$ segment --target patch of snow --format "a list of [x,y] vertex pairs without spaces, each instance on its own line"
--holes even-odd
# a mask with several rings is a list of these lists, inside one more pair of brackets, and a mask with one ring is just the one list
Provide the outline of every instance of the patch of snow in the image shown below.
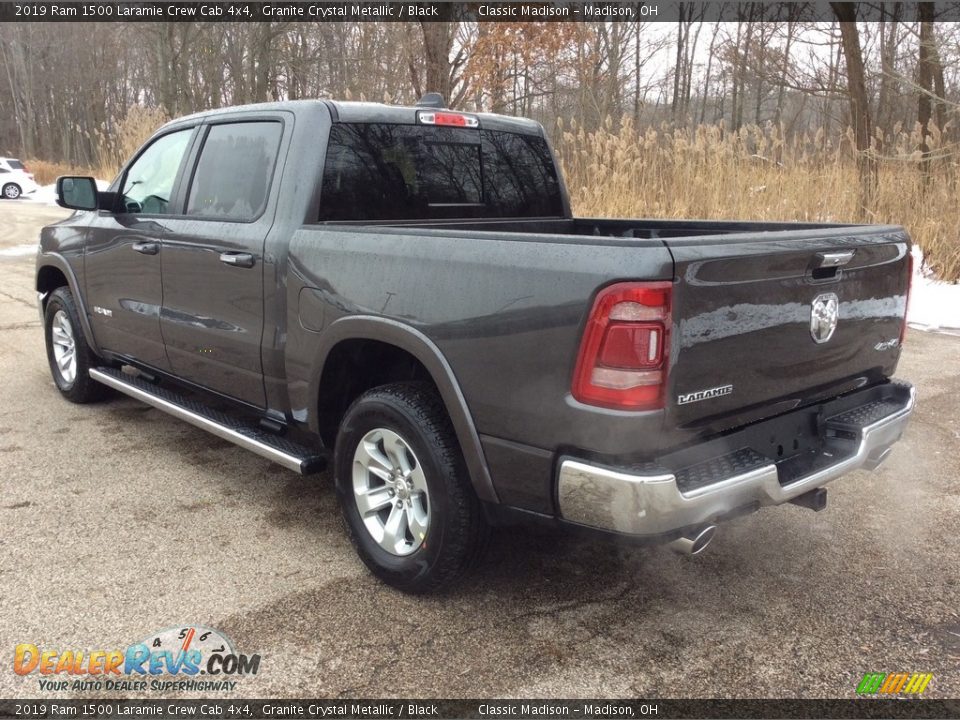
[[32,200],[35,202],[40,202],[46,205],[57,205],[57,187],[55,183],[50,185],[41,185],[37,191],[24,196],[27,200]]
[[38,243],[28,243],[0,249],[0,257],[17,257],[33,255],[38,252]]
[[56,193],[55,184],[49,184],[51,185],[40,186],[36,192],[26,196],[25,198],[32,201],[50,205],[56,205]]
[[922,250],[915,244],[913,250],[913,275],[907,315],[908,325],[913,328],[926,331],[960,334],[960,284],[947,283],[938,280],[930,269],[924,266]]

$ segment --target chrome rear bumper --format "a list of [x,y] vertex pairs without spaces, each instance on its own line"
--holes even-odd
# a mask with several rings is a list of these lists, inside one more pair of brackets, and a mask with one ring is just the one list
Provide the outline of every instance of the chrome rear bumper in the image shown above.
[[[915,392],[912,387],[898,386],[902,393],[895,402],[886,401],[882,409],[891,411],[876,420],[863,408],[846,409],[835,417],[844,419],[844,435],[836,441],[842,452],[823,451],[819,466],[807,474],[782,482],[777,464],[771,460],[742,472],[716,476],[694,487],[678,485],[678,473],[668,472],[644,474],[595,465],[572,458],[563,459],[559,467],[558,490],[560,513],[565,520],[587,526],[631,535],[654,536],[709,523],[740,508],[781,504],[826,484],[855,469],[875,469],[888,455],[893,445],[902,435],[915,404]],[[869,420],[851,431],[846,421],[865,417]],[[713,466],[736,467],[737,463],[726,461]]]

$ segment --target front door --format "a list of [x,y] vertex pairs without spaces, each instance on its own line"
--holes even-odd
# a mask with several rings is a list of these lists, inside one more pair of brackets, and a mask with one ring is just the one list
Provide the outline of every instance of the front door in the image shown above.
[[160,136],[144,148],[127,170],[119,187],[120,195],[114,212],[99,211],[91,221],[84,259],[86,293],[93,331],[99,346],[160,369],[169,369],[160,328],[160,309],[162,305],[161,244],[170,231],[169,216],[177,210],[173,195],[177,188],[194,128],[173,131]]
[[252,121],[223,122],[207,126],[186,198],[185,215],[173,223],[174,233],[163,240],[163,303],[161,329],[174,374],[202,386],[260,407],[266,406],[261,353],[263,325],[263,266],[264,244],[273,221],[271,190],[283,128],[281,119],[260,119]]

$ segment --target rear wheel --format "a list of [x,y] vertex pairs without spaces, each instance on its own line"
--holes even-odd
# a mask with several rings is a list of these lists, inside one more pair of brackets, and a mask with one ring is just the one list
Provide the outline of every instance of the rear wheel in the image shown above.
[[21,194],[21,189],[16,183],[6,183],[2,189],[2,194],[4,198],[13,200],[19,198]]
[[102,399],[107,393],[107,387],[89,378],[89,369],[98,365],[100,360],[87,344],[80,322],[76,304],[69,287],[60,287],[51,294],[44,313],[46,347],[51,373],[59,391],[66,399],[76,403],[87,403]]
[[352,540],[362,560],[377,577],[397,588],[411,593],[433,592],[453,582],[476,561],[483,549],[488,533],[479,502],[474,494],[457,440],[443,404],[433,387],[424,383],[398,383],[373,389],[360,397],[347,411],[337,437],[334,462],[338,498]]

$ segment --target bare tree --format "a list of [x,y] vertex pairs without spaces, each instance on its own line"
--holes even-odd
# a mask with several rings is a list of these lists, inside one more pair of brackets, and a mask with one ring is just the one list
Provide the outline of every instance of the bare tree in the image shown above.
[[839,23],[847,77],[847,90],[859,172],[862,211],[867,209],[877,182],[877,173],[876,162],[871,150],[872,127],[860,38],[856,20],[856,2],[836,2],[831,5]]

